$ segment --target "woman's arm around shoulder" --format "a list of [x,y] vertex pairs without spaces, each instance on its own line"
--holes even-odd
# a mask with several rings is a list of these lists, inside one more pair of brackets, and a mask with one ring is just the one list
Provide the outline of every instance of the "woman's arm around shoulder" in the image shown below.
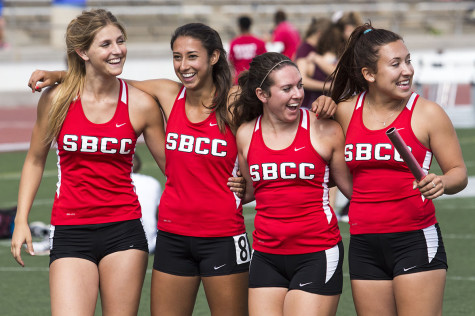
[[342,128],[336,121],[329,119],[322,119],[318,120],[311,116],[310,123],[310,132],[311,142],[314,148],[321,157],[328,163],[330,170],[330,175],[342,193],[350,200],[352,193],[352,178],[345,161],[344,154],[345,139]]
[[43,88],[50,87],[48,86],[53,86],[57,83],[61,83],[65,76],[66,71],[61,70],[57,71],[35,70],[31,75],[28,81],[28,85],[31,89],[33,93],[35,92],[41,92]]
[[11,245],[11,252],[16,261],[21,265],[24,266],[21,256],[21,247],[25,242],[27,245],[27,252],[32,255],[34,254],[32,243],[31,233],[28,224],[28,216],[38,189],[40,185],[47,157],[51,144],[45,141],[48,129],[48,114],[56,87],[45,90],[42,94],[39,100],[37,110],[37,118],[33,129],[29,148],[22,170],[19,187],[17,211],[15,219],[15,227],[12,238]]
[[254,192],[252,180],[249,172],[249,168],[248,164],[247,159],[248,152],[254,128],[255,120],[251,120],[253,121],[243,123],[238,129],[236,135],[236,139],[238,150],[238,159],[240,171],[246,182],[246,190],[244,196],[242,200],[243,204],[249,203],[254,200]]
[[422,194],[429,199],[433,199],[443,194],[454,194],[459,192],[465,188],[468,182],[467,175],[467,169],[463,159],[462,152],[455,130],[450,119],[442,107],[435,103],[419,96],[412,118],[411,125],[415,135],[424,146],[430,148],[442,171],[443,175],[438,176],[432,173],[423,178],[417,185]]
[[129,110],[131,123],[137,135],[143,134],[145,142],[152,155],[164,174],[165,169],[165,133],[163,116],[159,106],[153,98],[145,92],[133,87],[129,87]]
[[162,108],[166,119],[168,119],[172,108],[176,98],[179,92],[182,87],[182,83],[168,79],[153,79],[141,81],[126,79],[124,79],[128,84],[136,88],[145,92],[153,97],[159,104]]

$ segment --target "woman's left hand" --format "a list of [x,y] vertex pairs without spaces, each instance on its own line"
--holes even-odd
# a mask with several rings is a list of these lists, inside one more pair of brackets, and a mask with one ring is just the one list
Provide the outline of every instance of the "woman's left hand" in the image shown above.
[[316,113],[318,119],[319,118],[331,118],[335,113],[337,108],[337,104],[329,97],[323,95],[319,97],[312,103],[311,110],[312,112]]
[[246,182],[240,171],[238,169],[237,173],[237,177],[230,177],[228,178],[228,182],[227,184],[231,191],[237,195],[240,199],[242,199],[246,190]]
[[413,189],[418,188],[421,193],[425,198],[430,199],[434,199],[444,194],[445,187],[443,182],[441,178],[434,174],[429,174],[419,182],[414,179],[413,185]]

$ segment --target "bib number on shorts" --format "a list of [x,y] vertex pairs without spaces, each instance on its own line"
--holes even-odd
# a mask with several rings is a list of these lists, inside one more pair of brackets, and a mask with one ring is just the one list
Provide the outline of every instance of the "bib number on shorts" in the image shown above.
[[250,250],[250,246],[246,233],[244,233],[240,235],[233,236],[235,245],[236,255],[236,262],[237,264],[241,264],[249,262],[251,258]]

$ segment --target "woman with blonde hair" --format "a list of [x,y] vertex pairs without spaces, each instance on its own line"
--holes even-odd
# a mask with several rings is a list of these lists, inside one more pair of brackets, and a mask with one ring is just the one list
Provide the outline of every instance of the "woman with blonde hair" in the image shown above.
[[52,212],[50,234],[50,287],[52,315],[94,315],[97,298],[100,292],[103,315],[133,315],[137,314],[148,258],[148,246],[141,220],[141,210],[131,177],[136,140],[141,134],[159,166],[164,169],[164,130],[162,114],[152,97],[115,77],[121,74],[127,54],[125,29],[110,12],[100,9],[84,12],[69,23],[66,34],[68,69],[61,83],[45,91],[39,100],[37,118],[33,131],[30,147],[23,167],[18,196],[18,208],[12,240],[11,252],[18,263],[24,265],[21,255],[22,244],[27,243],[27,253],[34,254],[28,222],[28,216],[41,180],[50,146],[55,143],[58,158],[58,180]]

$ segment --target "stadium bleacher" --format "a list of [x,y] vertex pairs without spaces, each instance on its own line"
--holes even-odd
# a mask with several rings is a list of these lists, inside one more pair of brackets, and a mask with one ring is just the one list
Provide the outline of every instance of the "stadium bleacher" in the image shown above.
[[[285,10],[294,24],[303,32],[310,21],[312,17],[327,17],[337,11],[353,10],[361,13],[365,20],[369,19],[378,27],[391,29],[403,35],[414,34],[437,35],[441,37],[445,35],[475,35],[475,21],[471,18],[475,5],[474,1],[430,1],[422,2],[411,0],[394,1],[390,0],[348,0],[344,1],[304,0],[240,0],[239,2],[231,0],[133,0],[87,0],[87,8],[106,7],[123,21],[129,31],[131,41],[167,41],[171,31],[179,25],[192,21],[200,21],[211,25],[219,31],[225,42],[236,34],[235,20],[240,14],[247,13],[254,18],[254,30],[257,34],[268,32],[273,26],[273,13],[280,8]],[[8,27],[8,31],[16,37],[16,45],[49,43],[49,31],[52,27],[50,19],[52,0],[4,0],[4,14]]]
[[[253,32],[261,36],[269,32],[273,26],[273,15],[277,9],[285,9],[289,19],[303,34],[312,17],[330,17],[334,12],[350,10],[360,12],[365,21],[371,20],[375,27],[388,28],[402,35],[411,52],[416,72],[413,85],[418,92],[445,106],[448,112],[453,111],[463,126],[475,126],[475,1],[446,0],[421,2],[414,0],[337,0],[333,1],[319,0],[219,0],[87,0],[87,8],[96,8],[103,7],[113,12],[124,24],[128,30],[129,60],[137,58],[150,61],[155,58],[165,59],[169,58],[169,43],[170,35],[177,26],[190,22],[202,22],[210,25],[220,33],[223,40],[226,44],[237,34],[236,19],[240,14],[248,14],[254,19]],[[37,62],[39,68],[44,61],[64,61],[64,53],[62,49],[52,47],[51,40],[53,26],[51,17],[52,7],[52,0],[4,0],[4,16],[7,24],[6,35],[11,49],[0,51],[0,63],[8,64],[12,62]],[[1,89],[0,94],[6,93],[6,89]],[[142,72],[142,77],[150,75]]]

